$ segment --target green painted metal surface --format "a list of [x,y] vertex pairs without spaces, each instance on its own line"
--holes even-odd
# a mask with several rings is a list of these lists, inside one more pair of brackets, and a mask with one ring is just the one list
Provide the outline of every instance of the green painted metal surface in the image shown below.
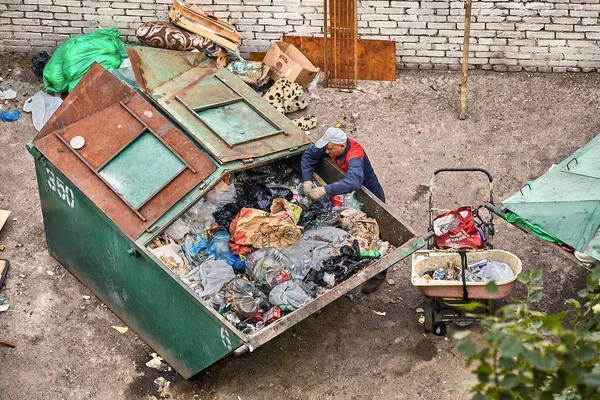
[[29,150],[36,159],[35,164],[48,247],[51,254],[86,286],[96,294],[101,300],[181,374],[187,378],[210,365],[242,344],[237,335],[230,330],[228,325],[220,321],[199,302],[185,285],[166,268],[157,264],[138,248],[141,254],[138,258],[131,256],[127,251],[138,247],[132,242],[62,174],[46,163],[34,147],[30,145]]
[[264,138],[280,133],[280,129],[272,125],[262,117],[247,104],[243,102],[235,103],[216,108],[196,112],[217,135],[231,147],[244,143]]
[[[185,164],[151,133],[144,133],[134,141],[99,171],[100,175],[120,194],[132,205],[137,208],[147,201],[151,196],[162,188],[178,174],[186,168]],[[149,164],[148,160],[153,160]]]
[[519,191],[501,203],[504,207],[524,218],[579,251],[587,254],[600,260],[600,239],[597,234],[600,224],[600,164],[600,135],[596,137],[569,157],[540,177],[530,182]]
[[199,59],[193,62],[179,56],[173,51],[151,48],[133,47],[127,49],[136,79],[141,90],[145,93],[203,148],[222,165],[239,160],[253,160],[259,157],[266,157],[276,161],[280,152],[291,149],[297,149],[311,144],[310,140],[299,128],[235,75],[213,62]]

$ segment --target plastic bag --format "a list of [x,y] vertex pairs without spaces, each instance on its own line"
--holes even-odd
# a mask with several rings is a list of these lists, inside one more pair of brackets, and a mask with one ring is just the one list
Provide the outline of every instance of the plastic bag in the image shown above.
[[181,246],[182,251],[189,263],[194,264],[194,261],[198,259],[199,253],[207,247],[207,243],[205,238],[199,234],[191,235],[187,237],[185,242]]
[[246,318],[253,316],[256,314],[264,303],[260,293],[254,284],[245,277],[236,277],[226,284],[224,298],[226,303],[231,304],[232,309],[239,317]]
[[312,268],[316,270],[321,270],[323,260],[328,259],[331,255],[333,251],[333,247],[328,243],[320,241],[316,241],[300,240],[295,246],[279,250],[292,261],[293,265],[292,274],[294,279],[301,280],[308,272]]
[[311,301],[312,297],[305,292],[299,284],[291,281],[287,281],[274,287],[269,294],[269,302],[273,305],[279,306],[285,311],[292,311]]
[[32,118],[34,127],[37,131],[41,131],[41,130],[63,102],[62,98],[48,94],[42,90],[38,92],[24,103],[23,107],[23,111],[32,113]]
[[242,208],[243,207],[236,203],[229,203],[224,205],[221,209],[213,214],[217,224],[222,227],[226,228],[229,232],[231,223],[237,215],[238,215]]
[[83,76],[96,61],[106,69],[119,68],[123,59],[127,57],[124,44],[120,39],[120,34],[118,30],[113,28],[99,30],[82,36],[75,36],[68,39],[57,48],[44,68],[43,77],[45,88],[53,92],[71,92]]
[[325,242],[335,247],[340,247],[346,245],[352,244],[352,236],[347,232],[341,229],[332,227],[321,227],[319,228],[310,229],[304,232],[302,239],[306,240],[319,241]]
[[213,256],[217,260],[226,260],[232,254],[228,243],[231,237],[230,233],[223,231],[218,231],[215,235],[211,240],[208,245],[206,249],[206,254]]
[[202,199],[188,210],[185,214],[189,219],[189,224],[193,232],[198,233],[209,231],[215,222],[215,218],[212,216],[216,208],[214,204],[206,202]]
[[256,185],[246,185],[237,198],[237,204],[243,207],[259,209],[265,211],[269,211],[272,203],[275,198],[283,198],[287,200],[292,200],[293,194],[291,190],[285,185],[270,185],[258,184]]
[[33,67],[33,71],[36,76],[43,76],[43,71],[50,58],[49,54],[48,53],[44,51],[45,52],[40,52],[37,56],[33,56],[32,59]]
[[168,227],[165,232],[174,240],[177,241],[181,240],[186,234],[190,232],[190,228],[188,224],[179,217],[175,222]]
[[512,270],[506,263],[492,261],[488,261],[487,264],[481,267],[477,275],[485,282],[493,281],[500,282],[512,279],[515,276]]
[[461,249],[470,250],[483,248],[483,242],[482,238],[477,230],[472,213],[471,207],[465,206],[437,216],[433,219],[434,237],[434,241],[437,247],[441,249]]
[[21,114],[22,113],[18,110],[13,110],[9,112],[7,112],[1,109],[0,114],[0,119],[4,122],[12,122],[16,121],[20,118]]
[[284,254],[279,249],[273,248],[264,248],[249,254],[246,260],[246,273],[256,281],[258,286],[266,292],[270,291],[272,287],[276,285],[292,278],[291,270],[293,269],[293,262]]
[[209,296],[218,292],[228,282],[235,277],[235,274],[232,267],[223,260],[217,260],[209,259],[200,265],[200,266],[195,273],[186,275],[186,278],[193,280],[199,280],[202,286],[202,290],[198,290],[197,294],[201,297]]
[[360,253],[360,248],[357,240],[353,240],[352,246],[345,246],[341,247],[339,256],[332,257],[324,261],[323,266],[323,271],[335,275],[335,282],[340,282],[349,278],[354,272],[371,263],[371,260],[367,258],[365,259],[361,258]]
[[215,206],[215,212],[219,212],[225,205],[230,203],[234,203],[236,198],[236,190],[234,184],[230,184],[226,189],[215,189],[211,191],[205,196],[206,202],[212,202]]
[[321,99],[318,93],[318,86],[323,82],[324,76],[323,72],[319,70],[315,77],[313,79],[308,85],[302,99],[306,101],[313,99],[321,100]]
[[241,79],[247,84],[255,90],[257,90],[270,81],[269,73],[270,67],[261,62],[255,61],[237,60],[228,63],[226,68]]

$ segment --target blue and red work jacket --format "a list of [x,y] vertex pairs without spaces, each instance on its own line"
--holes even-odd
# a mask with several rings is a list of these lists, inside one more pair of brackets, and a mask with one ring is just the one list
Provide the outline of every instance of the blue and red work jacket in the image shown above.
[[[361,145],[357,142],[351,139],[347,139],[347,146],[343,154],[339,157],[330,157],[332,161],[342,168],[346,173],[344,178],[325,186],[326,193],[331,196],[348,193],[357,190],[362,184],[381,200],[385,202],[385,195],[367,155]],[[313,145],[303,153],[301,163],[302,177],[303,181],[311,181],[315,167],[323,158],[328,157],[324,148],[318,148]]]

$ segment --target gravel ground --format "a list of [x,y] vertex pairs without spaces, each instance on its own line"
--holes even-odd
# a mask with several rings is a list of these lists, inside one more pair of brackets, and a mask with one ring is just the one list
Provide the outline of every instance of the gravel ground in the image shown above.
[[[122,322],[47,252],[33,162],[24,145],[36,135],[27,113],[18,122],[0,124],[0,208],[12,210],[11,218],[0,234],[0,244],[7,247],[0,257],[11,260],[11,268],[1,293],[11,308],[0,315],[0,338],[17,343],[15,348],[0,347],[0,391],[2,399],[137,399],[160,398],[185,399],[337,399],[462,399],[462,382],[472,378],[455,350],[451,333],[460,328],[450,324],[448,338],[425,335],[415,310],[425,304],[425,297],[409,283],[410,261],[402,261],[389,273],[395,284],[386,284],[375,295],[359,296],[352,303],[344,296],[252,353],[225,358],[187,381],[175,372],[159,372],[144,366],[152,350],[131,330],[122,335],[110,326],[123,326]],[[599,74],[512,74],[472,72],[469,83],[469,119],[458,121],[459,74],[429,71],[400,71],[397,82],[359,82],[364,91],[346,93],[331,89],[319,89],[320,100],[312,99],[308,112],[319,116],[319,126],[310,135],[315,140],[326,127],[339,123],[355,139],[363,144],[380,178],[389,203],[418,234],[427,232],[427,192],[431,173],[439,167],[485,167],[495,178],[495,198],[500,201],[517,191],[527,180],[537,177],[595,136],[600,129],[597,110],[600,105]],[[583,286],[586,271],[568,260],[555,248],[498,221],[495,247],[511,251],[522,259],[525,273],[542,268],[546,296],[539,305],[541,311],[556,311]],[[487,181],[474,175],[448,174],[436,179],[435,204],[445,208],[465,204],[480,205],[488,196]],[[6,110],[22,107],[24,100],[43,87],[40,80],[31,73],[31,60],[13,55],[0,58],[1,87],[19,91],[17,99],[1,106]],[[160,391],[154,380],[162,376],[170,382],[170,388]],[[519,286],[512,295],[524,295]],[[383,317],[372,310],[386,312]]]

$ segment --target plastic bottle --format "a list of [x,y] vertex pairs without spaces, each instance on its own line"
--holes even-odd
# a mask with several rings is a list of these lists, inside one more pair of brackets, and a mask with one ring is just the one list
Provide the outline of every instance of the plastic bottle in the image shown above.
[[433,280],[443,280],[445,276],[445,270],[442,268],[438,268],[434,271],[433,276]]
[[364,250],[360,252],[360,256],[362,257],[375,258],[380,258],[381,256],[381,254],[379,250]]

